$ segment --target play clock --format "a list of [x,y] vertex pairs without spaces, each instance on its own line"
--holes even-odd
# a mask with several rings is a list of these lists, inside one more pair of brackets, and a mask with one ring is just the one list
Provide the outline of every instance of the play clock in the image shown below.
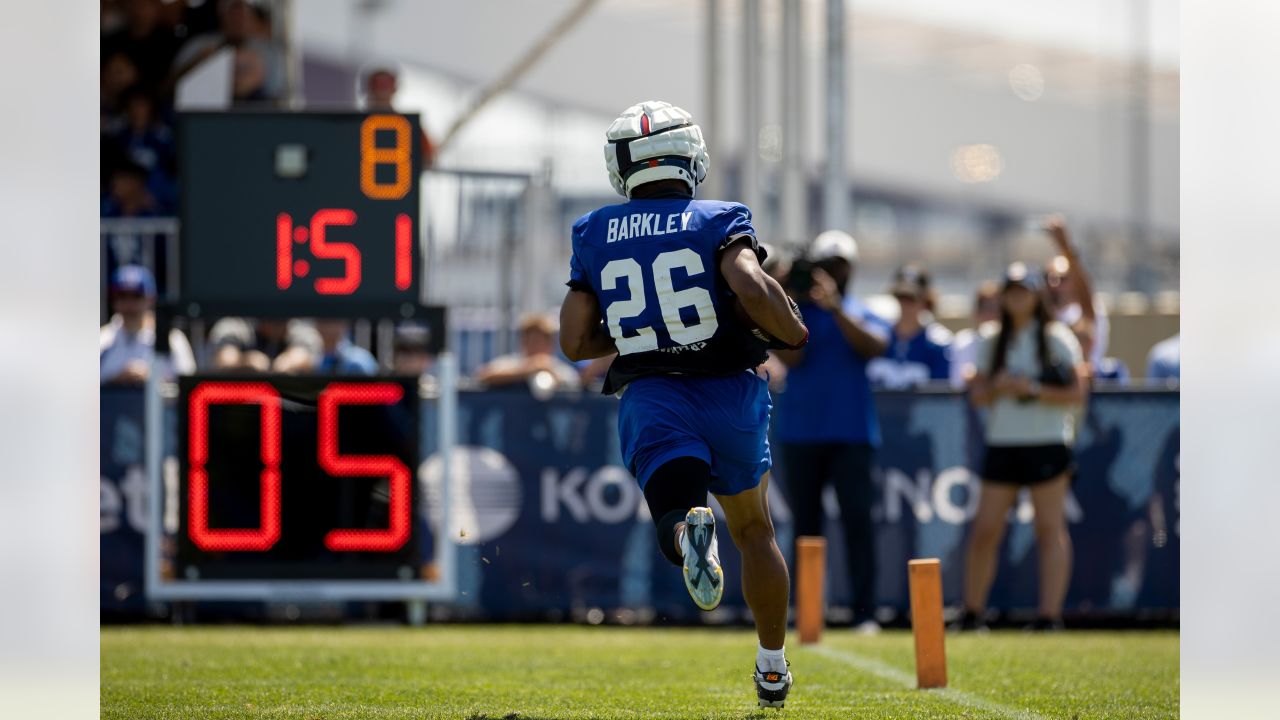
[[194,112],[178,116],[181,200],[179,313],[192,317],[227,315],[332,316],[404,318],[419,314],[422,294],[419,231],[420,130],[417,115],[342,113]]

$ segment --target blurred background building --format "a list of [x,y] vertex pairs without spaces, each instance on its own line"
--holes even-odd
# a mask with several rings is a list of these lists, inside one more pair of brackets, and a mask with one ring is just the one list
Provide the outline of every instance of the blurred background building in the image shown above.
[[[368,101],[366,79],[376,69],[391,68],[398,77],[395,109],[419,113],[439,152],[424,184],[429,299],[452,307],[460,338],[474,327],[487,339],[463,360],[469,367],[513,347],[511,329],[520,312],[550,309],[560,298],[572,219],[597,205],[615,201],[600,159],[604,128],[625,107],[642,99],[660,98],[685,107],[705,129],[713,167],[702,196],[747,201],[763,238],[780,248],[795,249],[828,226],[849,230],[860,242],[862,291],[884,289],[897,266],[924,261],[932,270],[942,321],[968,318],[974,288],[1015,258],[1038,263],[1053,253],[1033,220],[1048,210],[1066,213],[1103,305],[1116,317],[1117,354],[1138,369],[1153,342],[1176,332],[1178,276],[1178,4],[1167,0],[945,3],[928,0],[656,0],[641,4],[610,0],[479,0],[464,3],[399,0],[117,0],[104,2],[104,126],[132,161],[104,165],[104,214],[162,219],[103,228],[116,263],[141,262],[154,266],[163,292],[165,251],[148,246],[150,235],[168,235],[176,190],[164,177],[172,97],[184,104],[182,63],[212,36],[242,33],[255,38],[230,57],[234,104],[314,109],[359,107]],[[173,72],[134,68],[135,84],[107,41],[150,13],[157,29],[147,45]],[[135,197],[138,158],[151,178],[151,199]],[[155,87],[149,109],[134,88]],[[496,342],[486,337],[493,326],[507,329]]]

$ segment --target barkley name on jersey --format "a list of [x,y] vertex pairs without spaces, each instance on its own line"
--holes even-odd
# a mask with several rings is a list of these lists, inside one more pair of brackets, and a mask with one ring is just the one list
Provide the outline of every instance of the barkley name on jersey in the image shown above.
[[763,262],[765,254],[757,242],[749,211],[743,204],[672,196],[639,199],[604,207],[580,217],[573,226],[569,287],[594,292],[619,353],[606,378],[604,393],[614,393],[639,376],[670,373],[726,375],[752,368],[765,361],[765,346],[744,328],[733,308],[734,296],[718,270],[721,251],[738,242],[747,243]]

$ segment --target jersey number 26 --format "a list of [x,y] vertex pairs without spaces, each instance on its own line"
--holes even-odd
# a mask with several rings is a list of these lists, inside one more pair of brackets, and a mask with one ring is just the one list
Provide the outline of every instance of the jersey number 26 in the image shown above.
[[[696,286],[677,291],[673,286],[671,271],[681,267],[690,278],[704,274],[706,270],[700,254],[691,249],[685,248],[658,254],[652,265],[653,282],[667,332],[676,345],[686,345],[708,339],[717,331],[718,323],[711,295],[707,289]],[[619,278],[626,278],[629,297],[609,304],[605,311],[609,329],[620,355],[656,350],[659,343],[654,327],[638,327],[636,336],[624,337],[621,320],[640,316],[647,309],[643,268],[634,258],[610,260],[601,272],[601,288],[607,291],[617,289]],[[692,307],[696,316],[691,323],[686,324],[681,317],[681,309]]]

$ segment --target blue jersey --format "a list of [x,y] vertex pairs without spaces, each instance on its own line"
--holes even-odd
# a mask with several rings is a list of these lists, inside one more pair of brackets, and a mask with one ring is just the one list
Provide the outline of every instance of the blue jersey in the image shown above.
[[896,329],[892,329],[884,356],[874,359],[868,364],[867,373],[874,386],[892,390],[904,390],[930,381],[947,380],[950,376],[950,360],[948,354],[950,342],[950,333],[940,326],[930,325],[909,338],[900,336]]
[[[848,344],[832,314],[812,304],[799,306],[810,336],[799,363],[788,370],[786,392],[782,394],[775,418],[777,441],[787,443],[853,443],[880,446],[881,437],[873,395],[867,375],[867,361]],[[890,327],[853,296],[846,296],[843,301],[844,314],[859,320],[866,331],[887,340]]]
[[763,261],[748,209],[741,204],[679,197],[638,199],[601,208],[578,218],[573,227],[569,287],[591,292],[598,298],[606,326],[620,353],[606,376],[604,392],[612,394],[637,377],[662,374],[729,375],[757,366],[765,360],[765,346],[745,329],[732,306],[734,295],[719,272],[720,252],[732,244],[746,241]]

